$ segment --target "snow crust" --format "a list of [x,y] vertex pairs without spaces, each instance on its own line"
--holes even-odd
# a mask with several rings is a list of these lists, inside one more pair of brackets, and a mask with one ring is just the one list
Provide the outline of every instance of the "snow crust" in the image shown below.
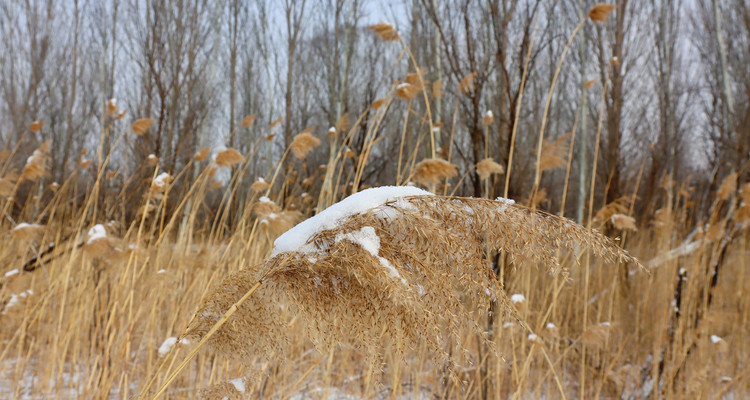
[[164,357],[168,354],[171,349],[177,342],[177,338],[175,337],[170,337],[165,340],[164,341],[159,348],[158,351],[159,356],[163,358]]
[[16,268],[9,271],[4,274],[4,277],[8,278],[9,277],[16,275],[20,273],[19,269]]
[[390,261],[383,257],[379,256],[380,242],[380,238],[376,233],[374,228],[370,226],[364,226],[361,230],[352,232],[338,234],[334,240],[337,243],[343,240],[348,240],[361,246],[361,247],[379,260],[381,265],[388,271],[390,276],[395,279],[399,279],[403,284],[407,284],[406,280],[402,277]]
[[525,296],[522,294],[514,294],[511,296],[511,300],[513,304],[522,303],[526,301],[526,300]]
[[168,181],[171,177],[168,172],[163,172],[157,176],[153,181],[153,185],[158,188],[164,188],[168,182]]
[[407,186],[386,186],[382,187],[367,189],[354,194],[322,211],[318,214],[302,222],[277,238],[274,243],[273,256],[283,253],[298,251],[313,237],[321,231],[334,228],[350,216],[356,215],[402,197],[415,196],[430,196],[434,194],[418,188]]
[[97,240],[108,237],[107,236],[106,230],[102,224],[97,224],[90,228],[88,232],[88,236],[87,245]]
[[243,378],[237,378],[229,381],[235,388],[235,389],[241,393],[245,393],[246,389],[245,384]]

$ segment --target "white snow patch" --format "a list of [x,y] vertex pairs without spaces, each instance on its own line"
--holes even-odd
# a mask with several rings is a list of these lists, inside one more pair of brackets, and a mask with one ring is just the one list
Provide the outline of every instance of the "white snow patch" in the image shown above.
[[12,231],[16,231],[28,228],[38,228],[42,227],[42,225],[36,224],[31,224],[24,222],[20,222],[22,223],[18,223],[12,230]]
[[3,313],[8,309],[13,307],[17,305],[19,301],[19,296],[16,294],[11,294],[11,297],[7,304],[6,303],[5,309]]
[[97,224],[90,228],[87,234],[88,236],[87,244],[90,244],[95,241],[101,239],[106,238],[107,234],[106,230],[102,224]]
[[498,209],[499,212],[503,212],[510,206],[514,205],[515,201],[514,200],[502,197],[498,197],[494,200],[501,203]]
[[273,201],[269,198],[265,196],[261,196],[258,200],[260,202],[269,203],[273,203]]
[[710,338],[713,344],[716,344],[722,341],[724,339],[717,335],[711,335],[711,337]]
[[526,300],[525,296],[522,294],[514,294],[511,296],[511,300],[513,304],[522,303],[526,301]]
[[16,268],[16,269],[11,270],[5,273],[4,276],[7,278],[16,275],[20,273],[19,269]]
[[493,118],[493,114],[491,110],[488,110],[485,115],[485,117],[489,118]]
[[165,172],[163,172],[157,176],[153,181],[153,185],[158,188],[164,188],[171,177],[169,173]]
[[159,356],[163,358],[164,357],[168,354],[171,349],[177,342],[177,338],[175,337],[169,337],[162,343],[158,350],[158,352]]
[[554,329],[556,328],[555,324],[554,324],[550,322],[546,324],[546,328],[550,329]]
[[229,381],[235,388],[235,389],[241,393],[245,393],[246,389],[245,384],[243,378],[239,378],[233,379]]
[[165,269],[161,269],[157,271],[157,274],[162,274],[166,273],[166,270]]
[[732,380],[732,378],[728,376],[722,376],[720,379],[721,382],[731,382]]
[[414,187],[402,186],[384,186],[386,187],[372,188],[356,193],[322,211],[318,214],[302,222],[283,234],[275,240],[272,256],[288,252],[293,252],[301,249],[313,237],[321,231],[334,228],[347,218],[400,198],[410,196],[432,196],[432,193]]
[[537,335],[532,333],[528,335],[528,340],[533,342],[538,340],[538,336]]
[[515,325],[514,324],[513,322],[507,322],[502,325],[502,328],[506,329],[511,327]]
[[388,270],[389,274],[392,278],[401,280],[402,283],[407,284],[406,280],[400,275],[398,271],[391,262],[383,257],[379,256],[380,242],[380,238],[376,233],[374,228],[370,226],[366,226],[357,231],[337,234],[334,240],[335,243],[345,240],[355,243],[359,245],[374,257],[378,258],[382,266]]

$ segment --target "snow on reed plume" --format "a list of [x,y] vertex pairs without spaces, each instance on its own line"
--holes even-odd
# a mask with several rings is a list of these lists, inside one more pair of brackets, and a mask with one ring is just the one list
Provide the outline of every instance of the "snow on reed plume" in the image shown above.
[[287,321],[283,320],[280,306],[289,307],[301,319],[307,334],[319,351],[325,352],[342,342],[353,344],[369,355],[371,361],[382,360],[383,344],[394,346],[399,354],[422,343],[427,345],[436,362],[451,369],[450,343],[459,343],[459,327],[474,327],[479,334],[483,330],[475,323],[477,310],[488,310],[492,301],[496,300],[502,312],[515,316],[512,304],[495,275],[489,260],[499,250],[505,251],[517,266],[526,263],[541,264],[554,273],[565,271],[555,255],[559,249],[575,250],[583,246],[609,262],[639,262],[604,236],[565,219],[516,205],[513,201],[432,196],[418,188],[390,188],[366,189],[293,228],[276,240],[273,255],[257,269],[248,268],[231,275],[209,293],[188,329],[188,336],[203,337],[231,306],[260,281],[260,287],[207,342],[217,351],[249,361],[255,356],[272,357],[282,355],[288,343]]

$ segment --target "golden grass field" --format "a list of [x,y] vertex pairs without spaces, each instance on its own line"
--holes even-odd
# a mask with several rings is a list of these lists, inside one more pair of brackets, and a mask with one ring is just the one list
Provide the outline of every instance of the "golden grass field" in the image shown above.
[[[392,340],[381,339],[382,364],[370,364],[362,347],[336,342],[327,353],[316,352],[297,308],[284,307],[282,298],[270,299],[288,337],[283,357],[243,356],[241,361],[204,347],[165,391],[168,398],[227,395],[231,398],[537,398],[646,398],[741,398],[750,393],[746,364],[750,350],[748,336],[750,309],[746,209],[738,206],[749,189],[728,180],[716,195],[714,221],[696,234],[695,228],[682,223],[690,209],[681,205],[646,218],[643,229],[618,231],[619,243],[648,267],[644,270],[631,263],[610,263],[587,253],[559,252],[560,264],[569,271],[569,279],[549,273],[536,262],[519,262],[502,270],[500,278],[524,327],[513,318],[497,312],[491,336],[497,351],[491,351],[472,326],[458,326],[455,333],[461,342],[448,345],[461,350],[453,380],[423,341],[396,352]],[[64,200],[75,196],[76,186],[68,182],[55,189],[40,188],[49,201],[37,202],[30,198],[16,214],[22,220],[2,223],[5,245],[0,248],[4,276],[0,279],[0,361],[0,398],[132,398],[155,376],[154,389],[196,343],[179,343],[166,358],[158,353],[165,339],[181,335],[209,290],[235,271],[256,268],[268,257],[275,237],[328,200],[324,190],[311,184],[307,191],[322,194],[317,201],[290,188],[287,210],[279,207],[280,196],[263,182],[240,198],[239,179],[248,161],[237,154],[232,162],[234,174],[222,196],[228,210],[241,198],[249,204],[240,215],[218,212],[208,216],[195,204],[203,204],[211,193],[212,170],[221,157],[208,164],[194,181],[184,176],[157,179],[157,166],[143,201],[144,211],[132,222],[102,220],[103,208],[117,204],[117,197],[99,203],[96,183],[85,190],[81,206],[74,208]],[[21,268],[32,256],[46,250],[51,241],[57,245],[27,272]],[[481,327],[488,328],[486,307],[469,314]],[[186,195],[172,200],[169,188],[182,182]],[[348,189],[340,184],[330,198],[340,199]],[[243,394],[230,381],[241,377]],[[13,205],[8,199],[2,201],[6,215]],[[612,213],[611,207],[602,209],[599,220]],[[720,276],[714,284],[710,278],[717,268]],[[403,330],[419,330],[421,326],[399,326]],[[348,268],[358,269],[356,256]],[[273,202],[258,200],[267,193]]]
[[[378,143],[378,119],[389,108],[374,104],[363,152],[355,156],[347,146],[355,130],[329,133],[326,147],[312,130],[302,131],[266,172],[247,174],[258,153],[242,154],[234,149],[204,149],[179,171],[163,171],[153,159],[136,210],[126,209],[124,187],[107,154],[97,154],[95,165],[81,163],[67,182],[48,183],[48,143],[32,154],[3,153],[0,166],[3,219],[0,228],[0,398],[149,398],[164,386],[163,398],[377,399],[644,398],[745,398],[750,396],[750,279],[748,237],[750,185],[730,175],[715,193],[707,222],[692,227],[691,194],[676,182],[664,185],[672,200],[653,215],[633,216],[633,204],[618,202],[591,211],[584,228],[515,204],[511,214],[497,214],[497,201],[435,198],[434,203],[411,199],[409,207],[425,214],[402,213],[401,226],[374,221],[363,214],[321,236],[331,244],[323,262],[300,259],[273,274],[228,322],[221,331],[182,368],[180,364],[221,314],[248,291],[262,269],[289,261],[270,257],[274,239],[297,223],[364,188],[363,173]],[[414,181],[437,194],[447,195],[465,179],[450,160],[437,159],[434,138],[423,135],[414,148],[400,148],[396,178],[367,186],[394,185]],[[361,248],[334,238],[376,225],[382,251],[411,286],[428,289],[419,298],[375,272],[378,264]],[[487,160],[478,170],[485,184],[503,185],[502,167]],[[122,130],[112,130],[116,150],[124,135],[138,135],[149,129],[150,120],[141,118]],[[333,294],[314,280],[333,276],[348,280],[354,289]],[[304,159],[319,151],[329,162],[309,177],[302,175]],[[399,94],[395,86],[386,102],[399,108],[427,90]],[[207,303],[216,317],[195,329],[189,339],[174,343],[204,316]],[[496,301],[491,301],[479,288],[497,283]],[[570,160],[562,160],[536,169],[570,169]],[[216,181],[219,168],[231,172],[229,181]],[[606,231],[615,240],[606,242],[591,229]],[[641,261],[642,269],[612,242]],[[12,160],[29,158],[21,171]],[[409,274],[407,260],[421,266]],[[560,150],[541,152],[547,161]],[[175,381],[163,385],[175,370]]]

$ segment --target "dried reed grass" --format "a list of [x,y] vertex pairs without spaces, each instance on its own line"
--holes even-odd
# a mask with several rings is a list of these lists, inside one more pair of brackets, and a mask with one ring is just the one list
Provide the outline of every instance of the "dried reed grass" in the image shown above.
[[[452,346],[460,342],[460,327],[471,327],[481,335],[483,331],[475,322],[475,310],[488,310],[493,300],[499,303],[498,312],[515,315],[510,301],[496,277],[489,262],[495,252],[502,250],[518,265],[525,262],[541,264],[553,273],[568,272],[559,262],[556,253],[561,249],[575,250],[581,245],[610,262],[638,262],[604,236],[565,219],[531,210],[506,200],[496,201],[482,199],[417,196],[399,199],[350,217],[334,228],[319,232],[300,249],[277,254],[255,269],[248,268],[233,274],[209,293],[189,327],[189,336],[203,338],[231,307],[236,313],[207,341],[215,351],[244,360],[251,360],[253,356],[273,357],[283,355],[289,341],[287,323],[280,316],[279,304],[290,306],[302,321],[307,334],[319,351],[325,353],[345,342],[363,350],[377,364],[383,343],[402,343],[410,349],[426,344],[438,365],[453,366]],[[235,304],[259,283],[258,291],[243,304]]]
[[295,136],[290,146],[290,148],[295,157],[300,160],[304,160],[309,153],[316,147],[320,145],[321,141],[315,137],[311,134],[312,128],[308,128]]
[[594,22],[605,22],[609,14],[616,9],[616,5],[614,5],[603,3],[598,3],[591,8],[588,13],[588,17]]
[[505,169],[491,158],[486,158],[481,161],[477,163],[475,167],[477,172],[481,179],[487,179],[493,174],[502,174]]
[[456,176],[458,172],[456,166],[445,160],[436,158],[435,158],[421,160],[415,167],[415,171],[413,177],[415,181],[427,185],[434,185],[440,183],[445,179],[449,179]]

